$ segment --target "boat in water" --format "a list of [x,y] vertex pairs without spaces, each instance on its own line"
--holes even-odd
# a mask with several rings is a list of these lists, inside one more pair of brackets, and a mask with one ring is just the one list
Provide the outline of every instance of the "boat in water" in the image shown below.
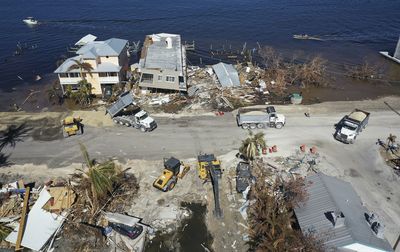
[[22,21],[27,24],[30,25],[37,25],[39,23],[38,20],[37,20],[32,17],[28,17],[22,20]]
[[320,38],[315,36],[310,36],[306,34],[302,34],[298,35],[293,35],[294,40],[295,39],[308,40],[313,40],[322,41],[324,40]]

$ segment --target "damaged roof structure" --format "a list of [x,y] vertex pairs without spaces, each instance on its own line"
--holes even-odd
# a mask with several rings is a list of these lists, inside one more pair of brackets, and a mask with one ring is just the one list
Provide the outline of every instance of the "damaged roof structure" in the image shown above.
[[[39,251],[43,249],[50,239],[62,225],[65,220],[66,214],[65,212],[58,214],[50,212],[44,209],[47,203],[55,197],[45,188],[40,191],[39,196],[37,200],[29,212],[27,216],[26,224],[23,233],[21,244],[24,247],[31,249],[35,251]],[[19,229],[20,229],[18,224],[15,229],[7,236],[6,241],[15,244],[17,243]],[[68,192],[68,198],[74,198],[71,193]],[[58,192],[56,202],[60,199],[60,195]],[[64,206],[66,208],[70,207],[70,203]],[[58,208],[62,208],[61,204],[57,204]]]
[[139,71],[141,74],[139,86],[143,88],[183,91],[187,91],[186,60],[186,51],[181,42],[181,36],[176,34],[161,33],[159,34],[147,35],[144,42],[139,63]]
[[383,224],[379,222],[375,215],[370,213],[362,203],[360,198],[354,190],[350,183],[320,173],[309,175],[306,179],[308,198],[305,203],[294,209],[295,213],[302,232],[306,234],[311,233],[323,241],[327,251],[345,250],[354,251],[393,251],[389,243],[383,236]]
[[236,87],[240,86],[240,82],[237,70],[235,69],[233,65],[220,62],[220,63],[213,65],[212,67],[217,76],[218,80],[222,87]]

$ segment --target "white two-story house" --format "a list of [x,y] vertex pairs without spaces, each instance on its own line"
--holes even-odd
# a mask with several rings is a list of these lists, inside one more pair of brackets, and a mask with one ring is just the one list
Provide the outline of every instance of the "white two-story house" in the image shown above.
[[89,63],[94,68],[90,71],[90,75],[87,71],[83,71],[83,76],[92,86],[92,93],[96,95],[104,95],[105,91],[110,91],[114,85],[125,79],[129,61],[127,52],[128,42],[127,40],[112,38],[104,41],[95,41],[89,42],[76,52],[77,56],[65,60],[55,71],[58,76],[63,92],[65,92],[67,85],[71,85],[73,91],[78,88],[78,83],[83,79],[80,73],[80,69],[74,69],[70,70],[70,67],[75,64],[74,60],[81,62]]

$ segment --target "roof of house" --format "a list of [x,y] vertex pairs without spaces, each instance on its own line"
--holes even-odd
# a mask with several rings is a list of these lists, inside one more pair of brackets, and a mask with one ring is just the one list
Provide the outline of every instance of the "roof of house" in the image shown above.
[[[51,195],[45,188],[40,191],[38,199],[32,207],[27,216],[25,228],[21,244],[24,247],[29,248],[35,251],[40,251],[49,240],[64,221],[64,216],[49,212],[43,209],[43,206],[51,199]],[[14,230],[9,234],[5,240],[15,245],[18,237],[19,223]]]
[[116,38],[112,38],[104,41],[93,41],[88,43],[79,49],[76,53],[82,56],[83,58],[88,59],[94,59],[98,56],[118,56],[126,46],[128,42],[127,40],[120,39]]
[[97,37],[91,34],[87,34],[87,35],[83,37],[78,41],[74,44],[76,45],[79,46],[87,45],[86,44],[94,41],[98,38]]
[[144,45],[139,63],[140,68],[142,69],[146,68],[151,69],[167,69],[177,71],[183,74],[183,65],[184,49],[182,49],[181,40],[180,35],[163,33],[158,34],[147,35],[145,40]]
[[213,69],[216,74],[221,86],[226,87],[235,87],[240,86],[240,83],[238,73],[236,69],[230,64],[226,64],[221,62],[212,66]]
[[[363,244],[363,245],[385,251],[393,251],[387,240],[379,238],[374,234],[366,219],[365,214],[369,213],[365,206],[363,206],[360,198],[354,190],[350,183],[325,175],[321,173],[317,173],[306,178],[307,183],[312,182],[307,186],[308,197],[307,201],[302,205],[294,210],[300,226],[304,233],[310,232],[314,232],[318,237],[324,241],[327,247],[341,247],[355,243]],[[326,214],[332,211],[342,212],[344,216],[344,225],[339,225],[335,228],[331,220],[328,219]]]
[[[75,60],[81,61],[82,60],[81,56],[74,56],[76,57],[69,58],[64,61],[54,72],[55,73],[78,73],[81,71],[78,69],[73,69],[69,70],[70,67],[75,64]],[[118,65],[114,64],[110,62],[105,62],[98,64],[97,67],[93,68],[92,73],[105,72],[118,72],[120,71],[122,67]]]

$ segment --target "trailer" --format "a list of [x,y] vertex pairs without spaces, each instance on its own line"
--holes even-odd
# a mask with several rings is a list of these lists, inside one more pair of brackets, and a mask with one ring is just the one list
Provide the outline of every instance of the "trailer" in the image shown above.
[[264,128],[269,127],[280,129],[284,126],[286,122],[285,120],[285,116],[281,114],[278,114],[273,106],[269,106],[263,111],[251,109],[239,109],[236,117],[237,125],[245,129],[256,129],[256,128],[260,129]]
[[335,124],[335,131],[334,138],[345,143],[349,143],[353,144],[361,131],[366,128],[369,119],[370,113],[359,109],[354,109],[349,115],[345,115],[339,122],[340,123]]
[[135,105],[132,95],[128,92],[121,95],[117,101],[108,108],[107,107],[107,112],[111,117],[114,123],[127,126],[128,127],[133,127],[139,129],[143,132],[153,131],[157,126],[157,124],[153,118],[149,116],[147,112],[143,110],[139,107]]

